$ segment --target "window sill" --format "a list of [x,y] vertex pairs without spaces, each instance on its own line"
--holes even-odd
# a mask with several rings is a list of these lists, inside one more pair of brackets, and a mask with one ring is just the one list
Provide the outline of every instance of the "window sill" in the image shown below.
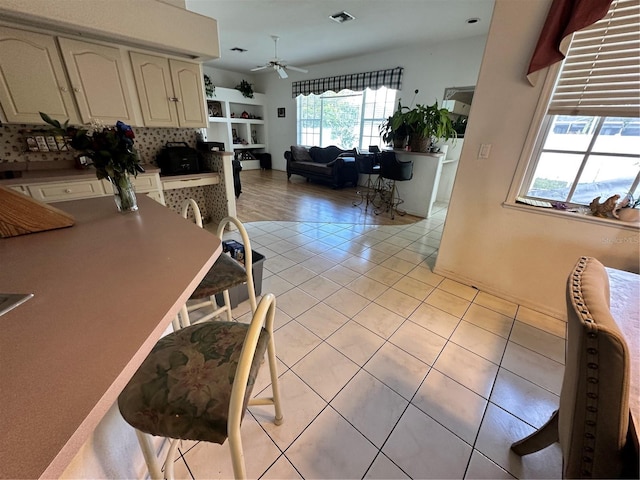
[[623,221],[613,218],[603,218],[581,213],[554,209],[555,208],[545,208],[532,206],[520,203],[510,202],[503,202],[503,207],[529,213],[548,216],[582,222],[597,224],[601,226],[618,228],[637,232],[640,228],[640,223],[628,222]]

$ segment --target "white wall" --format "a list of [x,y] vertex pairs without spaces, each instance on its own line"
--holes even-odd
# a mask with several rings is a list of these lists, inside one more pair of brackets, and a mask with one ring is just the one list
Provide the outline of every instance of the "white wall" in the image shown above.
[[[486,37],[482,36],[434,45],[415,45],[350,59],[318,65],[310,66],[308,75],[289,71],[289,79],[281,79],[271,71],[254,76],[257,88],[267,94],[269,151],[272,155],[273,169],[286,170],[286,163],[282,154],[292,145],[296,143],[296,101],[291,95],[291,83],[295,81],[345,74],[392,68],[399,66],[404,67],[403,87],[400,96],[404,105],[409,105],[413,98],[415,88],[419,90],[415,103],[431,104],[435,101],[441,102],[446,87],[475,85],[479,70]],[[276,110],[280,107],[286,107],[286,118],[278,118]]]
[[[639,236],[637,230],[568,219],[503,207],[539,98],[543,77],[534,88],[526,82],[525,74],[530,58],[546,16],[551,0],[497,0],[474,98],[435,270],[436,272],[560,318],[565,318],[565,283],[569,273],[581,255],[595,256],[607,266],[638,272]],[[491,157],[485,161],[476,158],[481,143],[492,144]]]
[[[253,85],[254,92],[264,93],[264,91],[256,86],[255,81],[255,76],[216,68],[208,65],[203,65],[203,73],[209,75],[214,85],[218,87],[233,88],[243,80],[245,80]],[[207,63],[214,64],[215,60]]]

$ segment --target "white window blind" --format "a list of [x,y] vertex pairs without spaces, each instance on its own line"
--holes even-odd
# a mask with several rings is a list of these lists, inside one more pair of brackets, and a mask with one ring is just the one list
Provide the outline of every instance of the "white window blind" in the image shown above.
[[640,5],[638,0],[614,0],[606,16],[591,26],[574,34],[553,95],[548,113],[558,115],[613,116],[638,117],[640,113]]

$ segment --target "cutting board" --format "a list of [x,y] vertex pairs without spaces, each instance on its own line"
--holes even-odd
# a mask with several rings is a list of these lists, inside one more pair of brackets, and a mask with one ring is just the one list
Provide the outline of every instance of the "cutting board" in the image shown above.
[[0,237],[3,238],[73,226],[74,222],[73,216],[56,208],[8,188],[0,186]]

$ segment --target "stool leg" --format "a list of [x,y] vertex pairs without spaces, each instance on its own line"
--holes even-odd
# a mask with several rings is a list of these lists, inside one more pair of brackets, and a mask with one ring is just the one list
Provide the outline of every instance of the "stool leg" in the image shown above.
[[283,421],[283,415],[281,406],[279,386],[275,349],[275,345],[272,332],[270,332],[270,339],[267,348],[268,361],[269,365],[272,388],[273,399],[275,414],[274,425],[281,425]]
[[399,209],[398,206],[405,202],[399,196],[397,185],[395,179],[393,182],[391,196],[390,194],[388,209],[391,214],[391,219],[395,219],[395,214],[402,216],[406,215],[406,211]]
[[246,479],[246,473],[243,450],[240,434],[240,427],[239,425],[228,431],[228,438],[234,474],[234,479]]
[[396,219],[395,213],[396,209],[395,200],[396,196],[398,193],[398,191],[396,187],[396,181],[394,180],[392,185],[391,186],[391,195],[389,195],[389,204],[387,208],[390,211],[391,215],[391,219],[392,221],[395,217]]
[[231,303],[230,299],[229,290],[226,290],[223,292],[223,296],[226,309],[227,321],[231,322],[233,321],[231,309]]
[[174,473],[174,469],[176,454],[179,444],[179,440],[175,439],[170,439],[170,446],[165,459],[164,466],[165,476],[163,477],[167,480],[173,480],[175,477]]
[[158,464],[158,460],[153,450],[150,439],[148,435],[136,429],[135,432],[147,466],[151,480],[162,480],[164,477]]
[[360,197],[359,201],[356,201],[352,202],[352,206],[358,206],[362,204],[365,198],[362,192],[362,190],[357,190],[356,193],[356,195]]

